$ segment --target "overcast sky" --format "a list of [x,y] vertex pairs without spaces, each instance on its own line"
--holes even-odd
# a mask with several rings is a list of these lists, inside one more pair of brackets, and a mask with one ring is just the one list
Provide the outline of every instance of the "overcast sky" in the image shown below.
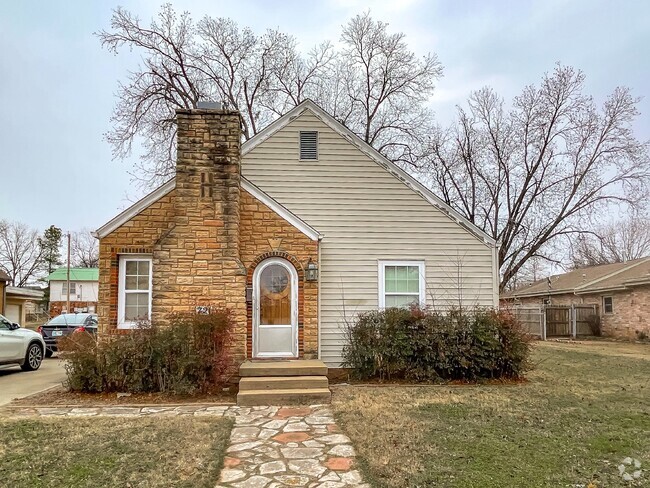
[[[148,21],[157,13],[161,2],[149,0],[107,1],[68,1],[0,0],[0,219],[19,220],[41,230],[52,224],[73,231],[84,227],[96,229],[140,195],[127,174],[133,161],[112,161],[110,149],[102,136],[108,129],[117,84],[138,61],[136,54],[125,53],[115,56],[102,49],[92,32],[108,28],[112,9],[120,4]],[[439,81],[432,105],[441,124],[451,121],[455,105],[463,102],[471,91],[490,84],[508,99],[516,94],[527,84],[536,82],[559,61],[585,71],[588,91],[600,102],[618,85],[629,86],[637,96],[646,96],[639,107],[642,113],[635,127],[639,139],[650,140],[650,1],[555,0],[534,1],[438,1],[398,0],[363,2],[341,0],[317,1],[250,1],[184,0],[172,2],[177,10],[189,10],[195,19],[207,15],[229,17],[258,31],[273,27],[296,36],[304,50],[325,39],[338,40],[341,24],[371,6],[372,17],[390,23],[390,30],[405,32],[409,46],[419,54],[435,51],[444,67],[444,77]]]

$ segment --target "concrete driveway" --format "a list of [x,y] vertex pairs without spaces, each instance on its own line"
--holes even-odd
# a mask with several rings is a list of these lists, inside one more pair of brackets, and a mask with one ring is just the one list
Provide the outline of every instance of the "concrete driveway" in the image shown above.
[[60,359],[56,358],[44,359],[41,366],[37,371],[29,372],[22,371],[19,366],[0,366],[0,406],[5,405],[17,398],[22,398],[55,386],[60,386],[66,378],[64,366],[64,362]]

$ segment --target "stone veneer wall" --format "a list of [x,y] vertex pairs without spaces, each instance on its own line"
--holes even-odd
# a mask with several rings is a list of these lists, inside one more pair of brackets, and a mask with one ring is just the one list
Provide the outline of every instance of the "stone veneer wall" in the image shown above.
[[[252,279],[255,266],[268,257],[280,257],[292,262],[298,273],[298,301],[299,349],[300,357],[307,359],[314,359],[318,357],[318,283],[304,281],[304,269],[310,259],[318,265],[318,242],[310,239],[262,203],[243,190],[241,196],[241,206],[240,245],[241,259],[247,269],[247,286],[253,286]],[[249,302],[247,314],[247,356],[252,357],[252,306]]]
[[251,307],[246,302],[246,287],[250,285],[254,267],[266,257],[281,256],[292,262],[299,273],[299,348],[302,357],[314,357],[318,351],[317,283],[304,283],[303,267],[310,258],[317,263],[318,245],[240,188],[240,120],[237,112],[204,110],[178,110],[178,148],[176,188],[100,241],[99,316],[100,332],[104,334],[129,332],[117,329],[118,278],[119,255],[124,254],[147,254],[152,256],[152,321],[164,324],[170,313],[193,311],[196,306],[209,305],[230,308],[236,323],[233,338],[233,355],[240,360],[251,354]]
[[[618,338],[637,339],[640,331],[650,336],[650,285],[632,287],[628,290],[582,295],[569,294],[551,295],[551,305],[570,305],[574,304],[597,305],[601,316],[604,335]],[[613,296],[613,314],[604,313],[602,302],[605,296]],[[541,305],[544,297],[521,298],[520,303],[524,305]]]

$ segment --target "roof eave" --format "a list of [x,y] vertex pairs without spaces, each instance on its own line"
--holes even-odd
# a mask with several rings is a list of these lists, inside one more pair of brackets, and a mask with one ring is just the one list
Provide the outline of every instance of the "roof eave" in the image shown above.
[[242,157],[268,139],[275,133],[287,125],[306,110],[310,110],[334,131],[338,133],[374,161],[403,182],[408,187],[426,200],[487,245],[497,247],[497,241],[444,202],[429,189],[356,135],[310,99],[306,99],[298,105],[247,141],[242,144]]
[[161,198],[165,196],[175,188],[175,179],[173,178],[151,192],[116,216],[105,224],[92,233],[93,236],[100,239],[105,237]]
[[568,294],[573,294],[575,290],[568,288],[570,289],[566,289],[548,290],[535,292],[523,293],[512,294],[503,298],[529,298],[545,296],[551,295]]

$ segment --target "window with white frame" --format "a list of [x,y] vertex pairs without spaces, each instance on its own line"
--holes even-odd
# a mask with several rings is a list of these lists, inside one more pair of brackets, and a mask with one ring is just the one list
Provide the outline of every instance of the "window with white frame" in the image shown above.
[[613,297],[609,296],[605,296],[604,298],[603,296],[603,308],[605,313],[608,314],[612,314],[613,312]]
[[[77,294],[76,289],[76,284],[75,282],[71,282],[69,283],[70,287],[70,295],[75,295]],[[64,283],[63,281],[62,291],[62,295],[67,296],[68,294],[68,283],[66,280]]]
[[119,260],[119,285],[118,308],[118,328],[133,328],[140,322],[149,320],[151,311],[152,260],[150,256],[134,255],[122,255]]
[[412,305],[418,305],[422,307],[425,305],[425,290],[426,286],[425,275],[425,266],[423,261],[379,261],[379,308],[402,307],[406,308]]

